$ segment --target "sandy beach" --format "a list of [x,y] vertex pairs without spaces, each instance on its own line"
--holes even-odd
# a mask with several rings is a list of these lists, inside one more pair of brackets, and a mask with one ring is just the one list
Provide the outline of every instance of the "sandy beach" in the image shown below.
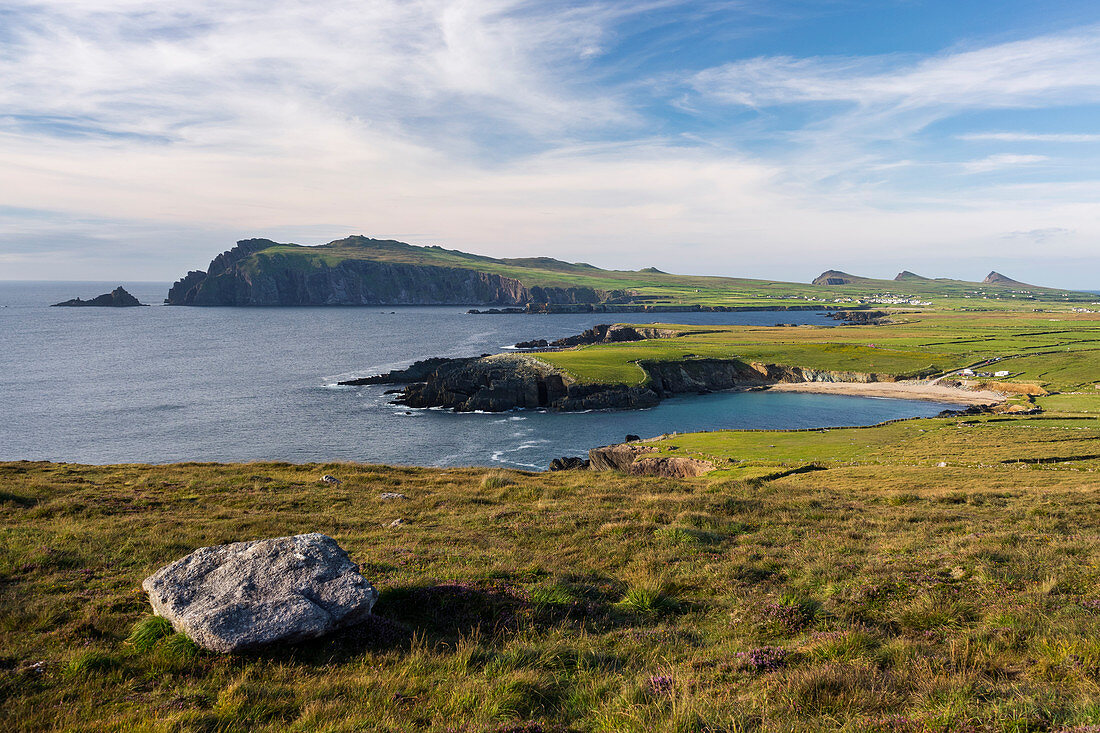
[[863,383],[849,382],[814,382],[780,383],[766,388],[774,391],[856,395],[860,396],[923,400],[953,403],[963,405],[996,404],[1006,401],[1006,397],[999,393],[987,390],[976,391],[942,385],[925,381],[900,381]]

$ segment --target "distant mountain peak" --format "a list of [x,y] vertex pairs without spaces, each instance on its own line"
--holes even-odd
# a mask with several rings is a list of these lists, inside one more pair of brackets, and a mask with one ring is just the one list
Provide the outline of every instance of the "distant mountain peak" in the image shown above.
[[863,279],[841,271],[835,270],[827,270],[812,281],[813,285],[833,286],[851,284]]
[[1026,284],[1008,277],[996,271],[992,271],[981,281],[985,284],[1010,285],[1018,285],[1030,287],[1033,287]]
[[930,279],[907,270],[904,270],[897,275],[894,279],[896,281],[907,281],[917,280],[926,281]]

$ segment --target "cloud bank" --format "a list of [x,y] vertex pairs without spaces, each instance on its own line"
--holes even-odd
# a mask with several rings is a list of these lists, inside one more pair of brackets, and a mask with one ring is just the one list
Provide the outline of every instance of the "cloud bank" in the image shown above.
[[[530,3],[505,0],[319,1],[182,0],[171,5],[119,0],[7,2],[0,37],[0,225],[0,266],[12,277],[99,277],[131,266],[133,277],[168,278],[205,262],[239,236],[268,236],[310,243],[358,232],[505,256],[547,254],[609,266],[805,279],[824,267],[910,269],[980,277],[951,269],[961,246],[972,259],[1025,257],[1034,240],[1009,233],[1059,230],[1057,256],[1075,261],[1093,255],[1097,234],[1094,133],[1009,128],[947,129],[960,115],[1012,110],[1043,111],[1100,103],[1100,33],[1093,27],[1002,43],[915,55],[823,57],[755,56],[700,69],[700,58],[677,48],[659,69],[646,66],[652,52],[641,43],[684,14],[756,14],[752,5],[675,2]],[[1049,275],[1076,286],[1074,271]]]

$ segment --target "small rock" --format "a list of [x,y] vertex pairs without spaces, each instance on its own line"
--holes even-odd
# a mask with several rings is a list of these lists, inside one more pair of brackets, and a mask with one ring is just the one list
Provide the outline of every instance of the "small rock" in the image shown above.
[[406,520],[402,519],[403,518],[399,518],[391,522],[388,526],[392,528],[403,526],[406,524]]
[[317,637],[369,617],[378,594],[333,538],[317,533],[308,534],[201,548],[146,578],[142,584],[156,613],[203,648],[219,652],[233,652],[275,643],[291,643]]
[[327,474],[321,477],[320,481],[332,485],[340,485],[342,482],[334,476]]
[[632,442],[641,440],[640,436],[633,434],[626,434],[624,442]]
[[937,463],[935,467],[942,468],[946,468],[948,464],[945,462],[940,461],[942,462]]
[[556,471],[584,469],[589,468],[589,461],[583,458],[577,457],[562,457],[553,459],[549,465],[549,471]]
[[380,499],[384,501],[387,500],[406,500],[409,498],[407,496],[401,493],[389,492],[384,492],[380,494]]

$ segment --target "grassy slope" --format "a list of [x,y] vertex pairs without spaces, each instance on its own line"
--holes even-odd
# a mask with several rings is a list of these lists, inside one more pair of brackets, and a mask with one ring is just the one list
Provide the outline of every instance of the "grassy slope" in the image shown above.
[[[1068,421],[995,435],[999,422],[964,428],[940,419],[864,432],[854,449],[837,430],[814,442],[774,433],[736,436],[744,449],[764,434],[792,465],[830,455],[827,470],[747,481],[722,474],[682,481],[589,474],[498,474],[486,482],[482,471],[270,464],[95,467],[20,463],[0,464],[4,495],[0,507],[0,718],[6,730],[327,731],[498,730],[1038,731],[1100,721],[1100,541],[1088,528],[1100,521],[1096,463],[1003,465],[976,450],[939,469],[928,462],[974,440],[1003,454],[1079,451],[1083,437]],[[381,591],[377,623],[298,648],[228,657],[197,653],[171,636],[146,649],[126,641],[132,626],[149,616],[139,581],[154,569],[200,545],[318,530],[336,537]],[[402,491],[407,502],[380,502],[382,491]],[[345,479],[339,488],[317,483],[322,472]]]
[[1053,391],[1091,390],[1093,382],[1100,381],[1100,314],[1058,313],[1057,318],[1026,312],[975,313],[951,311],[896,315],[897,323],[885,326],[849,326],[826,329],[815,327],[673,327],[685,332],[680,338],[593,346],[577,349],[539,354],[538,358],[561,367],[581,381],[640,383],[645,375],[634,363],[639,360],[675,361],[689,356],[739,359],[823,369],[882,373],[903,376],[929,371],[953,370],[994,358],[1003,359],[985,370],[1011,370],[1016,381],[1039,383]]
[[873,292],[926,299],[933,298],[940,305],[997,310],[1020,307],[1020,303],[1035,305],[1070,302],[1085,303],[1095,300],[1097,296],[1038,287],[1023,292],[1018,286],[988,285],[951,280],[883,281],[863,278],[859,285],[828,287],[738,278],[726,278],[629,271],[604,270],[584,264],[567,263],[549,258],[498,259],[434,247],[420,247],[397,242],[350,237],[321,246],[277,245],[252,255],[241,266],[255,269],[275,260],[280,266],[331,267],[346,259],[382,261],[409,264],[476,269],[518,279],[527,286],[590,287],[599,290],[627,289],[656,298],[655,303],[683,305],[754,305],[803,304],[808,297],[828,300],[863,297]]

